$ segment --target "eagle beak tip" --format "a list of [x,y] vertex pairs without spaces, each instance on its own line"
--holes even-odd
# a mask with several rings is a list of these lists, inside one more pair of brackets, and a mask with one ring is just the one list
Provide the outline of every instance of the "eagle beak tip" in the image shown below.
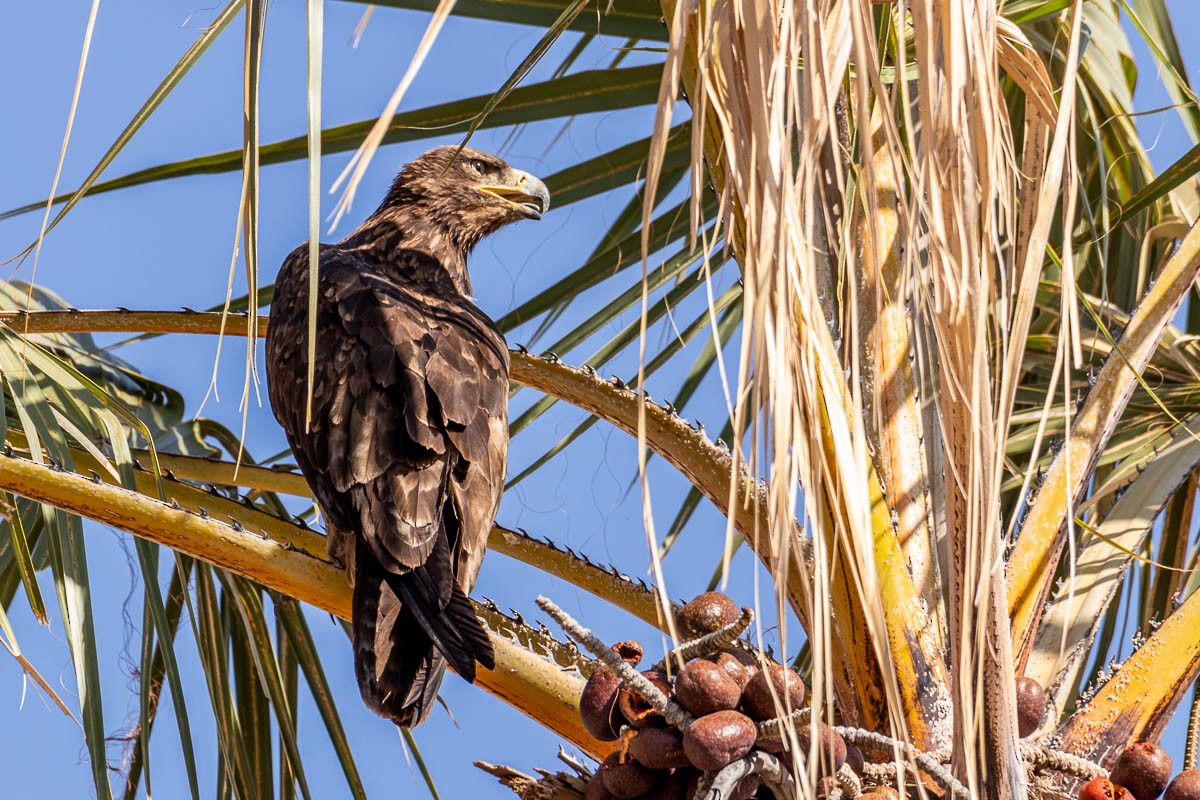
[[530,219],[540,220],[550,207],[550,194],[545,184],[539,179],[527,173],[521,177],[520,183],[522,191],[530,198],[537,201],[539,207],[535,209],[532,203],[522,204],[523,213]]
[[516,171],[516,180],[509,183],[493,185],[484,185],[476,187],[481,191],[506,203],[509,208],[515,211],[522,217],[529,219],[540,220],[550,207],[550,193],[545,184],[539,179],[524,171]]

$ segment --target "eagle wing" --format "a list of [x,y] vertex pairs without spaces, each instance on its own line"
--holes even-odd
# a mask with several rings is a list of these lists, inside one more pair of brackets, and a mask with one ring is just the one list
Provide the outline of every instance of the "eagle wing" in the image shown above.
[[[338,283],[334,296],[345,338],[358,343],[361,374],[346,381],[344,391],[333,401],[334,416],[349,419],[340,429],[349,439],[331,443],[329,469],[337,488],[351,494],[364,537],[383,564],[398,571],[423,563],[429,558],[448,503],[462,529],[455,555],[457,581],[465,593],[473,585],[501,496],[507,455],[508,352],[501,334],[482,312],[438,277],[400,287],[383,277],[359,272]],[[413,274],[428,274],[436,261],[410,250],[401,256],[433,262]]]
[[[502,490],[507,452],[508,353],[502,336],[482,311],[456,291],[442,265],[424,253],[408,250],[388,253],[390,269],[385,274],[360,252],[323,247],[320,263],[315,371],[311,419],[305,428],[307,344],[307,246],[287,257],[278,280],[267,344],[268,379],[272,405],[329,525],[331,554],[342,557],[355,584],[356,659],[364,699],[402,724],[414,724],[427,714],[444,666],[438,650],[469,680],[477,660],[491,666],[490,643],[466,600],[482,560]],[[391,650],[415,652],[414,631],[428,636],[434,647],[425,663],[392,664]],[[386,683],[405,700],[401,710],[387,708]]]

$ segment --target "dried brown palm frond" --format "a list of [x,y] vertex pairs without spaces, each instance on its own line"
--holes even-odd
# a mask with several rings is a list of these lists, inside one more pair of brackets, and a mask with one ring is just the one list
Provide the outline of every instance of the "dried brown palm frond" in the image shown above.
[[[1061,61],[1053,78],[1028,37],[990,2],[885,4],[881,12],[864,3],[808,2],[663,3],[671,32],[665,88],[677,64],[693,111],[694,172],[708,171],[729,209],[725,220],[742,274],[747,298],[734,424],[737,456],[769,481],[767,537],[776,556],[797,546],[792,523],[801,500],[815,555],[798,609],[814,653],[815,706],[831,685],[840,715],[935,750],[952,746],[958,775],[979,797],[1025,797],[1028,787],[1015,732],[1014,679],[1025,660],[1064,541],[1075,536],[1067,509],[1077,503],[1137,381],[1200,262],[1186,240],[1162,270],[1096,384],[1078,415],[1055,382],[1083,365],[1077,258],[1070,232],[1078,226],[1076,87],[1084,45],[1084,5],[1075,2],[1061,15]],[[1005,564],[1006,447],[1028,365],[1025,342],[1047,316],[1037,293],[1049,262],[1061,284],[1053,365],[1038,424],[1065,417],[1070,434],[1021,530],[1012,562]],[[1024,101],[1024,126],[1015,126],[1006,77],[1018,86]],[[660,129],[675,96],[660,96]],[[1054,470],[1067,468],[1073,477],[1060,487]],[[855,637],[869,648],[853,653]],[[1179,238],[1186,225],[1164,233]]]

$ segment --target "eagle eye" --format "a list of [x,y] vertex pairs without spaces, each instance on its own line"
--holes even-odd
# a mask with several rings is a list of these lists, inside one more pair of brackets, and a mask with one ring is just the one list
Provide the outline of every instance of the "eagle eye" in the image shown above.
[[485,175],[487,171],[487,166],[482,160],[475,159],[467,161],[469,169],[479,176]]

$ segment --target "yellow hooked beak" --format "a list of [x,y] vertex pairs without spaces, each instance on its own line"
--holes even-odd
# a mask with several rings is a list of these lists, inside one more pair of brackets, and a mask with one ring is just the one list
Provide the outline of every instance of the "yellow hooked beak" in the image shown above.
[[527,218],[540,220],[542,215],[548,210],[550,202],[550,194],[545,184],[538,178],[526,172],[514,169],[510,172],[514,180],[512,184],[499,184],[485,185],[478,187],[480,191],[500,199],[523,216]]

